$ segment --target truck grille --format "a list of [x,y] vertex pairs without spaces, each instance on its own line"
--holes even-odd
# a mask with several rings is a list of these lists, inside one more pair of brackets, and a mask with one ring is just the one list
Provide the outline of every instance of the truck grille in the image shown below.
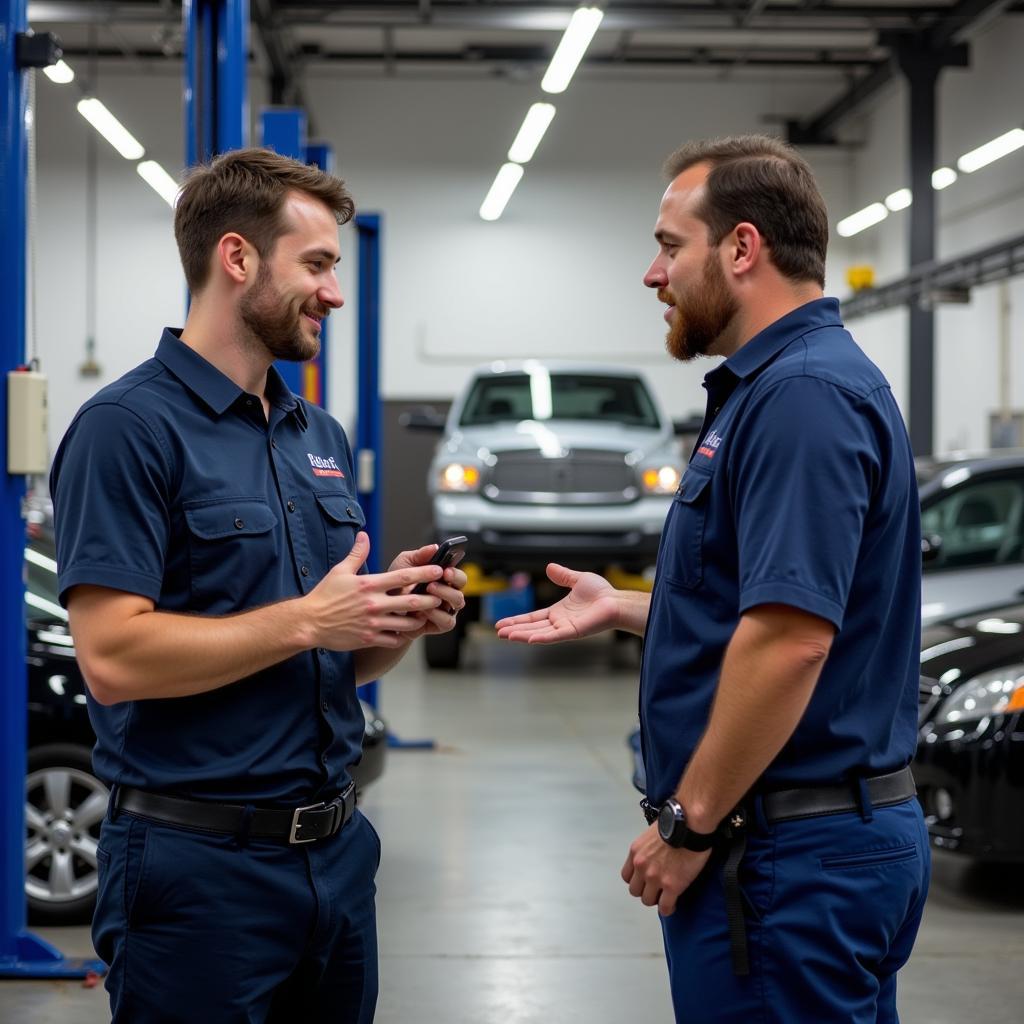
[[497,455],[484,488],[484,494],[494,502],[542,504],[624,504],[635,500],[638,495],[635,471],[627,464],[623,453],[580,449],[569,451],[563,458],[547,458],[535,451],[502,453]]

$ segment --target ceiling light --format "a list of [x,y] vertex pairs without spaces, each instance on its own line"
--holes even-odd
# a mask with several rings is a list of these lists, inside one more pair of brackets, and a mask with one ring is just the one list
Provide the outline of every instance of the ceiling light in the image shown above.
[[961,172],[971,173],[1024,146],[1024,129],[1014,128],[995,139],[965,154],[958,159],[957,166]]
[[523,175],[524,171],[522,166],[516,163],[506,163],[500,168],[492,185],[480,208],[479,213],[482,219],[490,221],[497,220],[501,215],[507,203]]
[[173,177],[158,163],[152,160],[147,160],[138,164],[136,169],[138,173],[172,208],[175,206],[180,187]]
[[958,177],[957,171],[949,167],[941,167],[933,172],[931,179],[932,187],[936,190],[942,190],[948,187],[956,181]]
[[884,204],[890,211],[895,212],[905,209],[911,205],[912,201],[912,191],[908,188],[902,188],[885,197]]
[[44,74],[53,82],[57,84],[68,84],[73,81],[75,76],[73,69],[62,60],[60,60],[54,65],[47,66],[43,70]]
[[556,113],[556,108],[550,103],[537,102],[531,106],[508,153],[508,159],[517,163],[524,164],[530,160]]
[[125,159],[140,160],[145,154],[144,148],[97,98],[86,98],[78,102],[77,109],[82,115]]
[[574,74],[602,20],[604,12],[600,8],[592,7],[579,7],[573,14],[542,81],[541,86],[544,91],[550,93],[561,93],[566,89]]
[[843,237],[850,237],[878,223],[886,218],[889,212],[882,203],[877,202],[841,220],[837,225],[837,233]]

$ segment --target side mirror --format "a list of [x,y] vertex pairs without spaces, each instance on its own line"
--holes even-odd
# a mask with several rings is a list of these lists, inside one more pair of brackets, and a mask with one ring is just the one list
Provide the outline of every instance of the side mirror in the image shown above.
[[921,545],[922,553],[922,562],[925,564],[935,561],[940,556],[942,547],[942,537],[936,534],[922,535]]
[[404,428],[412,430],[434,432],[439,433],[443,432],[446,420],[446,416],[431,406],[426,405],[417,407],[399,416],[399,424]]

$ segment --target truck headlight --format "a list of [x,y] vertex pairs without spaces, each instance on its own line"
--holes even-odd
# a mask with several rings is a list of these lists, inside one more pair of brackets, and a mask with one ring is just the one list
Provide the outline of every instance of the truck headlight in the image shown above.
[[480,470],[475,466],[462,463],[450,463],[441,467],[438,480],[439,490],[443,492],[460,492],[465,493],[478,491],[480,486]]
[[659,467],[649,467],[642,471],[642,480],[644,492],[650,494],[673,494],[679,486],[681,476],[677,467],[670,465],[664,465]]
[[936,724],[945,725],[976,721],[989,716],[1024,709],[1024,664],[1017,664],[981,674],[956,690],[943,704],[936,719]]

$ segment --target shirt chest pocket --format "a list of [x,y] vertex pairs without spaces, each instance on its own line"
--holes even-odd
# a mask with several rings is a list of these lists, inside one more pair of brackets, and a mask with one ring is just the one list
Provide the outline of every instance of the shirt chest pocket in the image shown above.
[[204,609],[211,611],[237,610],[267,599],[260,590],[272,576],[281,554],[277,532],[278,518],[265,500],[241,497],[186,502],[183,507],[189,534],[191,583],[193,595],[204,599]]
[[328,566],[332,567],[347,556],[354,542],[356,533],[365,527],[365,515],[355,498],[344,492],[317,492],[315,498],[320,511],[326,544]]
[[666,522],[662,543],[665,554],[663,568],[667,582],[690,589],[698,588],[703,582],[703,555],[705,524],[710,495],[711,475],[697,471],[691,467],[685,472]]

